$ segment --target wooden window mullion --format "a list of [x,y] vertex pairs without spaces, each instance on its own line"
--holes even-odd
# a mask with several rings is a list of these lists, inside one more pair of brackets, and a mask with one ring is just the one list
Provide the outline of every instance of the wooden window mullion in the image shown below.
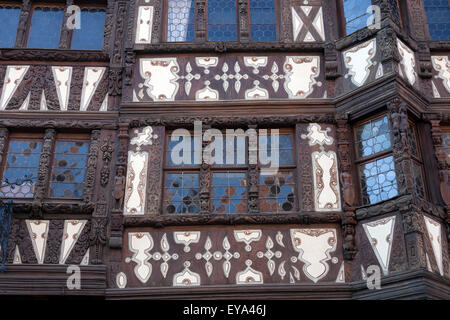
[[26,42],[29,28],[29,26],[31,23],[31,1],[23,1],[22,5],[17,32],[15,46],[17,48],[21,48],[25,47]]
[[66,1],[66,5],[64,8],[63,21],[62,23],[60,36],[58,48],[61,49],[70,49],[71,45],[71,41],[73,34],[73,30],[69,29],[67,25],[67,23],[73,12],[68,12],[68,7],[72,5],[73,5],[73,0],[68,0]]
[[6,156],[7,144],[9,135],[9,131],[8,129],[4,127],[0,127],[0,166],[1,164],[3,169],[4,165],[3,167],[4,160],[4,156]]
[[194,17],[194,31],[195,29],[194,40],[196,42],[204,42],[206,41],[207,25],[207,16],[206,12],[207,8],[207,0],[195,0],[194,5],[195,14]]

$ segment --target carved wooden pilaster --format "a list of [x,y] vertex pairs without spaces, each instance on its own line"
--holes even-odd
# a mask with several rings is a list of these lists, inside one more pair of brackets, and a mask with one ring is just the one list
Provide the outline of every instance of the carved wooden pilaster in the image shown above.
[[[153,44],[157,44],[163,41],[164,37],[162,34],[162,30],[164,30],[163,26],[165,22],[163,20],[163,10],[162,5],[165,1],[157,0],[151,3],[153,6],[154,10],[153,23],[152,36],[151,43]],[[134,17],[132,17],[132,21],[134,22],[135,21]],[[133,10],[134,14],[135,10]]]
[[400,28],[401,19],[400,18],[398,5],[397,1],[393,0],[376,0],[371,2],[375,5],[377,5],[380,7],[381,15],[381,20],[390,19],[389,23],[390,22],[397,24]]
[[92,249],[90,259],[91,264],[103,264],[103,248],[106,243],[107,235],[107,231],[108,217],[93,217],[91,220],[91,228],[89,236],[89,244]]
[[[248,213],[259,213],[259,176],[260,172],[258,163],[257,150],[252,148],[251,146],[257,146],[257,135],[253,135],[250,133],[248,138],[249,140],[249,156],[248,163],[249,161],[248,176],[248,184],[247,188],[248,198]],[[257,125],[250,125],[248,129],[254,129],[256,134]]]
[[161,210],[163,182],[163,167],[164,151],[165,131],[165,127],[161,126],[153,127],[153,134],[158,137],[154,139],[152,145],[148,146],[149,151],[149,162],[147,184],[147,197],[146,214],[153,215],[159,215]]
[[290,43],[294,42],[293,36],[292,25],[291,1],[292,0],[281,0],[281,6],[280,8],[281,12],[280,23],[280,41],[287,43]]
[[416,40],[420,41],[429,39],[425,12],[422,0],[409,0],[405,2],[406,10],[408,14],[408,19],[410,26],[410,31],[412,35]]
[[[210,214],[211,210],[211,186],[212,180],[211,165],[208,163],[211,163],[210,159],[207,159],[202,153],[202,163],[200,169],[200,173],[199,177],[200,181],[200,191],[199,195],[200,199],[200,214]],[[208,146],[210,142],[206,140],[201,139],[202,147],[202,151]],[[204,135],[205,131],[212,127],[209,125],[202,125],[202,138]]]
[[206,0],[196,0],[194,5],[195,15],[194,13],[195,21],[195,31],[194,38],[195,42],[204,42],[206,39],[206,32],[207,28],[206,21]]
[[105,26],[103,39],[103,50],[106,54],[110,54],[110,45],[111,41],[112,31],[114,24],[114,14],[115,0],[108,0],[107,5],[105,21]]
[[124,100],[128,101],[132,101],[133,93],[132,81],[133,69],[136,62],[136,56],[134,52],[130,49],[128,50],[127,48],[125,56],[125,66],[123,74],[123,92]]
[[310,148],[306,139],[302,139],[302,135],[307,134],[307,124],[296,124],[296,131],[297,151],[298,155],[297,158],[297,163],[298,181],[301,181],[299,191],[300,207],[300,211],[306,212],[310,212],[314,211],[314,190],[312,163]]
[[28,29],[28,23],[31,11],[31,0],[23,0],[22,5],[17,32],[15,46],[16,48],[20,48],[25,47],[27,31]]
[[40,159],[37,179],[35,189],[35,194],[32,207],[32,216],[38,218],[42,216],[42,203],[46,195],[47,187],[49,183],[51,166],[52,152],[55,143],[56,133],[56,129],[46,129],[44,135],[44,139]]
[[377,35],[377,45],[379,44],[381,52],[381,61],[383,65],[384,72],[385,74],[394,73],[398,73],[398,62],[400,61],[400,57],[397,46],[397,37],[396,33],[394,29],[390,27],[386,27],[380,31]]
[[114,180],[113,199],[113,204],[111,212],[111,220],[109,244],[110,248],[114,248],[118,249],[122,247],[123,217],[123,207],[126,183],[126,177],[128,153],[129,133],[129,123],[119,123],[118,147],[116,173]]
[[115,135],[115,131],[108,131],[102,130],[100,140],[100,152],[97,161],[97,168],[102,168],[97,171],[97,176],[96,180],[99,181],[96,189],[95,210],[92,216],[91,223],[91,231],[89,237],[89,241],[91,249],[90,259],[92,264],[103,264],[103,248],[106,242],[108,219],[108,199],[111,193],[111,173],[110,175],[113,158]]
[[59,42],[58,47],[60,49],[70,49],[71,45],[71,40],[73,32],[73,29],[72,29],[68,26],[75,23],[75,21],[71,17],[75,12],[76,11],[71,11],[67,9],[74,4],[74,0],[66,0],[66,7],[64,8],[63,23],[61,30]]
[[111,62],[110,63],[111,67],[122,67],[123,63],[124,45],[125,40],[124,39],[126,32],[125,33],[126,26],[127,16],[126,18],[127,11],[127,7],[128,1],[117,1],[116,6],[116,12],[115,16],[116,18],[115,22],[114,39],[111,58]]
[[109,109],[114,111],[119,109],[120,99],[121,94],[122,96],[122,68],[112,68],[109,70],[108,83],[108,94],[111,99],[111,102],[109,102]]
[[338,19],[338,10],[337,6],[336,1],[331,1],[323,0],[322,3],[324,19],[325,37],[326,40],[333,41],[339,38],[339,28],[337,23]]
[[83,193],[83,202],[88,206],[93,206],[95,201],[93,201],[95,186],[95,180],[97,164],[97,160],[99,151],[99,142],[101,130],[93,130],[91,133],[90,147],[85,178],[85,183]]
[[248,1],[246,0],[238,0],[238,4],[239,30],[239,34],[240,34],[239,38],[240,42],[248,42],[250,37],[249,26],[249,14]]
[[348,122],[347,115],[341,114],[336,117],[337,129],[337,152],[339,161],[340,183],[344,215],[342,221],[343,236],[344,240],[343,247],[345,260],[353,260],[357,251],[355,239],[356,225],[357,224],[354,204],[355,206],[356,196],[355,185],[352,173],[352,163],[351,142],[352,130]]
[[398,190],[398,194],[402,195],[405,194],[415,194],[414,181],[412,170],[411,145],[409,134],[409,125],[407,111],[407,107],[405,103],[401,103],[399,99],[395,99],[388,103],[389,117],[391,128],[392,144]]
[[406,212],[402,212],[403,230],[405,236],[405,240],[406,250],[409,268],[412,269],[426,268],[426,262],[425,247],[423,233],[424,228],[423,223],[423,215],[412,208]]
[[434,119],[436,120],[430,119],[431,127],[431,131],[436,160],[437,160],[439,172],[440,182],[440,188],[442,196],[443,201],[446,206],[450,206],[450,200],[449,177],[449,169],[447,161],[447,155],[444,150],[443,145],[442,132],[440,126],[440,119]]
[[3,163],[3,157],[5,153],[6,149],[6,146],[9,134],[9,130],[8,129],[4,127],[0,127],[0,163]]
[[338,51],[336,50],[336,46],[334,41],[327,41],[324,48],[325,72],[325,77],[326,81],[327,93],[328,97],[333,97],[337,95],[336,88],[337,86],[335,81],[340,75],[338,71],[339,62],[338,55]]

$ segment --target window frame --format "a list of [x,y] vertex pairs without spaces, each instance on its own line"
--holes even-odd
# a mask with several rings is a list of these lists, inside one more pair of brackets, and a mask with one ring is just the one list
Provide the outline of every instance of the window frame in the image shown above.
[[[354,161],[359,188],[358,192],[359,194],[359,201],[362,206],[375,205],[382,202],[393,198],[391,198],[373,203],[364,203],[363,188],[362,182],[361,167],[366,164],[389,157],[390,156],[394,157],[393,150],[393,141],[391,125],[390,121],[389,116],[386,112],[381,112],[383,113],[378,113],[357,122],[353,124],[353,135],[354,147],[355,159]],[[390,148],[375,153],[368,156],[360,157],[358,148],[357,139],[357,128],[378,119],[385,118],[383,117],[387,117],[389,129],[390,144],[391,144]],[[398,184],[398,182],[396,175],[396,180]],[[395,168],[395,162],[394,164],[394,170]]]
[[[249,162],[249,140],[247,135],[244,135],[245,139],[245,164],[237,164],[233,165],[221,164],[213,164],[209,165],[209,170],[211,178],[209,185],[209,211],[211,215],[253,215],[248,210],[244,213],[235,212],[233,213],[213,213],[213,190],[212,181],[214,173],[245,173],[246,189],[245,198],[248,209],[249,193],[249,176],[251,168]],[[167,174],[175,173],[182,174],[195,173],[199,175],[199,190],[201,190],[202,179],[201,170],[201,165],[177,166],[172,166],[168,164],[169,149],[168,147],[171,134],[175,129],[166,132],[164,143],[164,154],[162,170],[163,170],[162,187],[162,207],[160,211],[160,215],[165,216],[174,216],[185,215],[194,216],[201,215],[199,207],[199,212],[194,214],[166,213],[165,206],[167,200],[165,196],[165,192],[167,180]],[[297,170],[297,150],[295,128],[286,127],[280,128],[268,127],[270,128],[261,128],[255,129],[257,133],[258,149],[259,151],[259,129],[267,129],[267,133],[270,134],[270,130],[275,129],[279,130],[279,134],[289,134],[292,139],[292,164],[279,165],[278,172],[291,172],[295,180],[293,192],[295,198],[294,203],[294,208],[288,212],[276,211],[278,212],[263,212],[259,211],[258,214],[290,214],[299,212],[300,206],[298,194],[299,190],[299,184]],[[259,152],[258,155],[258,161],[255,167],[257,171],[258,207],[262,199],[260,196],[260,184],[261,168],[259,160]],[[232,128],[219,129],[224,135],[227,129],[234,129]],[[191,129],[189,132],[191,137],[195,137]],[[226,148],[225,140],[222,147]],[[203,132],[201,137],[203,139]]]
[[[88,1],[76,0],[74,4],[80,8],[80,10],[87,9],[103,9],[105,13],[105,21],[102,36],[102,45],[100,49],[72,49],[73,35],[74,34],[73,30],[67,29],[65,26],[66,22],[67,10],[68,7],[66,1],[56,0],[53,2],[47,2],[43,1],[35,2],[31,3],[28,16],[25,25],[25,32],[21,43],[17,44],[17,36],[19,32],[18,27],[15,31],[16,35],[15,43],[13,47],[1,48],[2,49],[18,49],[16,48],[35,50],[56,50],[60,49],[74,51],[83,51],[96,52],[104,50],[106,40],[104,36],[107,22],[108,5],[103,1],[98,0],[94,3],[89,3]],[[57,8],[62,8],[63,14],[61,25],[59,27],[59,36],[57,48],[45,48],[39,47],[29,48],[28,46],[30,38],[30,34],[34,12],[36,7]],[[8,0],[10,1],[1,1],[0,6],[15,6],[20,8],[20,13],[18,26],[20,26],[23,9],[23,5],[22,1]],[[68,32],[68,40],[67,47],[61,48],[61,43],[63,32]]]
[[[0,186],[3,180],[6,168],[7,161],[9,153],[10,147],[11,142],[15,140],[26,141],[40,141],[43,145],[44,137],[43,133],[31,132],[32,133],[18,132],[11,132],[8,136],[3,153],[3,158],[0,164]],[[33,197],[0,197],[0,199],[10,199],[16,201],[29,201],[34,199],[35,194],[34,192]],[[42,148],[40,151],[40,158],[42,154]],[[37,168],[39,172],[40,163]]]
[[[98,51],[103,50],[104,45],[105,43],[104,32],[106,24],[106,20],[107,6],[105,5],[97,4],[99,3],[90,4],[86,3],[88,4],[77,4],[80,8],[80,12],[84,9],[104,9],[105,13],[105,21],[102,36],[102,45],[100,49],[72,49],[72,44],[73,40],[74,30],[69,30],[69,41],[68,46],[69,46],[68,50],[79,50]],[[67,7],[65,7],[65,10],[67,10]]]
[[0,3],[0,7],[6,7],[8,6],[15,7],[19,8],[19,16],[18,23],[16,28],[14,45],[11,47],[2,47],[3,50],[3,48],[8,49],[14,49],[16,45],[17,42],[18,28],[20,24],[20,20],[22,9],[22,1],[3,1]]
[[[30,13],[28,17],[27,26],[27,28],[24,41],[23,48],[32,49],[58,50],[56,49],[58,49],[61,42],[61,36],[63,29],[65,18],[64,19],[66,9],[66,5],[61,3],[32,3],[32,5],[30,9]],[[59,28],[59,36],[57,48],[30,48],[28,47],[32,22],[36,7],[60,8],[62,8],[63,12],[62,20],[61,24]]]
[[[426,185],[426,180],[423,157],[421,153],[422,147],[421,149],[421,144],[418,133],[419,129],[409,118],[408,122],[414,136],[414,138],[416,145],[416,149],[417,155],[414,155],[413,151],[412,153],[411,151],[411,156],[413,163],[414,163],[419,167],[421,176],[423,191],[424,192],[423,197],[424,199],[428,199],[429,197],[428,193],[428,189]],[[415,178],[413,172],[413,179]],[[417,196],[419,196],[418,193]],[[413,186],[416,187],[415,185]],[[414,183],[415,184],[415,180]]]
[[251,19],[251,13],[250,0],[247,0],[247,14],[246,14],[248,34],[248,39],[242,39],[241,34],[241,15],[239,7],[239,1],[235,0],[236,10],[236,27],[237,29],[236,40],[232,41],[219,40],[211,41],[208,38],[208,31],[209,27],[208,20],[208,0],[205,1],[204,16],[205,25],[204,38],[200,39],[196,39],[197,21],[197,5],[195,0],[194,3],[194,20],[193,24],[194,30],[194,41],[168,41],[168,29],[169,25],[168,16],[169,0],[164,0],[163,4],[162,17],[163,21],[162,26],[162,43],[174,44],[193,43],[197,42],[206,43],[224,42],[231,43],[251,42],[256,43],[272,43],[279,42],[281,38],[280,31],[281,27],[280,26],[281,21],[280,14],[281,14],[280,1],[273,0],[275,12],[276,38],[274,41],[253,41],[251,38],[251,28],[252,24]]
[[55,164],[55,158],[56,146],[59,141],[74,142],[88,142],[88,150],[86,162],[86,167],[83,180],[83,188],[84,190],[86,180],[86,176],[88,168],[88,163],[90,147],[91,143],[90,142],[90,134],[79,133],[75,134],[61,133],[57,133],[52,147],[51,156],[51,160],[49,164],[48,177],[48,181],[45,192],[45,195],[48,200],[56,200],[65,202],[82,201],[85,196],[84,191],[82,197],[78,198],[60,197],[54,197],[50,196],[52,180],[51,179],[53,172]]

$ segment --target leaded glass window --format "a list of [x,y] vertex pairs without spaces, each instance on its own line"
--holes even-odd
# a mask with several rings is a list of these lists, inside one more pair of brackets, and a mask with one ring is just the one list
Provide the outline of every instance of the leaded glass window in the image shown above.
[[250,5],[251,41],[277,41],[277,36],[276,11],[274,0],[250,0]]
[[0,197],[13,198],[32,198],[34,194],[42,146],[42,142],[35,140],[23,140],[15,139],[10,141],[8,152],[6,158],[6,162],[1,181]]
[[28,39],[28,48],[36,48],[57,49],[58,47],[63,18],[63,13],[64,11],[62,7],[35,7],[33,11],[30,29]]
[[87,50],[101,50],[103,45],[103,35],[104,31],[105,21],[106,14],[105,9],[93,8],[82,8],[81,11],[80,24],[81,24],[79,29],[75,28],[73,31],[72,44],[71,49]]
[[5,48],[9,48],[14,47],[16,38],[17,28],[19,23],[20,13],[20,6],[8,5],[0,5],[0,47]]
[[51,176],[50,191],[50,197],[55,198],[82,198],[83,194],[85,174],[89,149],[89,143],[86,141],[71,141],[61,140],[56,142],[53,164],[53,168]]
[[360,173],[362,189],[363,201],[364,204],[373,204],[394,197],[398,195],[396,178],[393,155],[366,163],[360,166]]
[[427,20],[429,32],[431,40],[442,41],[450,41],[450,6],[448,0],[424,0],[424,4]]
[[179,173],[170,173],[166,174],[164,193],[164,205],[163,207],[164,213],[171,214],[195,214],[199,212],[199,173],[191,173],[181,172]]
[[356,142],[359,156],[364,157],[372,155],[391,148],[391,144],[388,120],[387,116],[378,119],[372,120],[367,123],[357,127],[356,132]]
[[260,212],[270,212],[283,213],[295,211],[296,207],[295,175],[294,171],[282,171],[284,172],[279,172],[273,175],[267,175],[261,174],[260,177],[259,187],[260,205]]
[[389,199],[398,195],[398,189],[393,156],[391,155],[392,151],[389,122],[387,116],[382,116],[365,122],[359,125],[355,129],[355,134],[357,161],[360,180],[362,199],[363,204],[372,204]]
[[213,208],[211,212],[220,214],[241,213],[247,213],[247,174],[244,172],[217,172],[213,173],[212,182],[212,204]]
[[[163,214],[200,214],[199,201],[200,186],[207,190],[210,206],[207,210],[214,214],[242,214],[248,211],[248,194],[249,169],[252,169],[254,188],[259,192],[260,204],[260,211],[267,213],[281,213],[296,212],[297,206],[294,149],[294,136],[291,129],[274,129],[242,130],[226,129],[221,131],[214,129],[214,131],[206,131],[202,137],[193,135],[188,130],[175,130],[167,135],[166,149],[165,153]],[[200,169],[202,161],[210,165],[207,173],[201,174]],[[256,149],[256,154],[252,153],[250,149]]]
[[371,0],[343,0],[343,4],[346,30],[347,34],[350,34],[354,32],[367,26],[367,20],[372,14],[367,12],[368,8],[372,5]]
[[[279,165],[294,165],[293,146],[293,134],[284,132],[277,132],[278,138],[275,137],[275,131],[268,131],[268,135],[259,135],[258,139],[259,161],[260,165],[264,166],[264,162],[261,157],[262,155],[266,156],[267,151],[267,159],[273,159],[277,158]],[[274,147],[277,145],[278,143],[278,147]]]
[[194,41],[194,0],[168,0],[168,15],[167,38],[167,42],[190,42]]
[[238,31],[237,23],[237,19],[236,0],[208,0],[208,41],[237,41],[238,39],[237,35]]

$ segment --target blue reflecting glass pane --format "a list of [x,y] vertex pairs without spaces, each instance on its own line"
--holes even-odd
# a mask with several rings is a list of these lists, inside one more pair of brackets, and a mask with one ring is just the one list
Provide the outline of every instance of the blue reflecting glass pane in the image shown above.
[[63,16],[63,9],[54,7],[36,7],[33,12],[31,27],[29,34],[28,45],[29,48],[41,48],[54,49],[58,48]]
[[213,213],[221,214],[240,213],[247,213],[247,196],[246,198],[247,186],[246,173],[236,172],[224,172],[222,173],[213,173],[212,184],[212,195]]
[[89,146],[89,142],[58,141],[56,144],[55,153],[53,163],[53,168],[51,177],[50,194],[51,197],[81,198],[83,194],[85,174],[85,170],[87,165],[87,161]]
[[199,209],[199,174],[193,173],[167,173],[164,192],[164,212],[170,214],[191,214],[198,213]]
[[426,13],[428,26],[431,40],[442,41],[446,41],[450,40],[450,6],[447,0],[425,0],[424,5]]
[[208,41],[237,41],[237,25],[236,8],[236,4],[235,0],[208,0]]
[[194,41],[194,0],[168,0],[168,19],[167,42],[190,42]]
[[[292,134],[279,134],[278,139],[278,148],[273,148],[276,147],[276,140],[273,140],[271,134],[265,136],[260,134],[258,138],[259,160],[260,164],[269,165],[272,160],[272,167],[277,161],[281,165],[290,165],[294,164],[293,143],[293,138]],[[265,162],[269,161],[269,163]],[[263,159],[266,158],[266,160]]]
[[288,172],[279,172],[274,175],[260,175],[259,187],[260,203],[260,212],[274,212],[278,213],[295,211],[296,205],[295,184],[294,171]]
[[34,191],[42,146],[42,142],[32,141],[12,140],[10,144],[6,158],[6,163],[0,186],[0,197],[19,198],[32,198],[34,194]]
[[200,137],[182,136],[171,136],[168,141],[168,145],[167,162],[169,166],[197,166],[201,164],[201,150]]
[[80,29],[74,29],[72,41],[72,49],[97,50],[102,50],[105,19],[106,14],[104,9],[98,9],[86,8],[81,10],[81,22]]
[[394,157],[390,156],[361,165],[360,170],[361,181],[363,200],[364,204],[371,204],[389,199],[398,195],[396,177],[393,158]]
[[358,157],[365,157],[382,151],[390,148],[391,146],[390,134],[388,122],[388,118],[386,116],[381,118],[373,120],[356,128],[356,141],[358,149]]
[[273,0],[250,0],[250,10],[251,32],[251,41],[276,41],[276,15],[275,4]]
[[20,7],[10,6],[0,7],[0,47],[7,48],[14,47],[16,38],[17,29],[19,21],[20,15]]
[[372,5],[371,0],[344,0],[343,2],[345,19],[346,23],[346,30],[348,35],[354,32],[367,26],[367,20],[371,14],[366,12],[368,7]]

